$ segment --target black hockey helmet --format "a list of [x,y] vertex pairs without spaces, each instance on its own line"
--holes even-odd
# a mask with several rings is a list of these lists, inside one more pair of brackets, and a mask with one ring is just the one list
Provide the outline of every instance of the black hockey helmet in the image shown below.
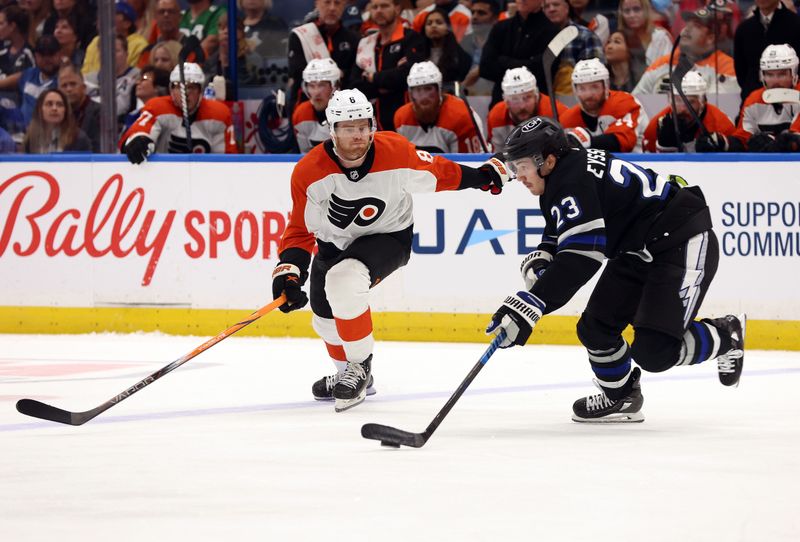
[[504,161],[508,163],[519,159],[528,157],[532,158],[537,168],[541,168],[546,157],[550,154],[560,157],[567,153],[570,147],[564,129],[556,121],[548,117],[537,116],[520,124],[510,133],[505,142]]

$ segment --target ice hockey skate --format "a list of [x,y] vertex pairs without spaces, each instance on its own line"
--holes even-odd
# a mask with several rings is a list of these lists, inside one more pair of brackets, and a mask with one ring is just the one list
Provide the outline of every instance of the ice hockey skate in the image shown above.
[[744,357],[744,343],[746,328],[746,314],[741,314],[737,316],[730,315],[720,318],[707,320],[708,322],[718,328],[726,330],[730,335],[732,349],[716,358],[718,366],[718,373],[720,382],[726,386],[738,386],[743,367]]
[[333,389],[332,394],[335,401],[335,412],[341,412],[354,407],[363,402],[367,394],[368,382],[371,377],[371,362],[372,356],[370,355],[367,359],[360,363],[354,362],[348,362],[347,367],[344,372],[340,375],[338,380]]
[[[337,374],[326,376],[315,382],[312,387],[312,393],[315,399],[319,401],[334,401],[333,390],[335,386],[339,381],[341,374],[337,372]],[[370,373],[367,386],[366,395],[369,396],[376,394],[376,390],[374,387],[374,378]]]
[[[573,421],[584,423],[623,423],[644,422],[644,417],[641,411],[643,400],[640,383],[641,370],[636,366],[631,374],[632,387],[630,393],[625,397],[619,400],[612,400],[603,392],[577,400],[573,406]],[[595,384],[600,388],[596,379]]]

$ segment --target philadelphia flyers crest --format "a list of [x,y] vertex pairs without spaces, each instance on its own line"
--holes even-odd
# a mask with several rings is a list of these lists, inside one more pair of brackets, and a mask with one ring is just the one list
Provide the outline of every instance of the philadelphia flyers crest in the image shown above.
[[335,194],[331,194],[328,209],[328,220],[334,225],[342,229],[347,228],[352,222],[358,226],[365,227],[375,223],[383,213],[386,207],[386,203],[380,199],[372,197],[368,197],[350,201],[342,198]]

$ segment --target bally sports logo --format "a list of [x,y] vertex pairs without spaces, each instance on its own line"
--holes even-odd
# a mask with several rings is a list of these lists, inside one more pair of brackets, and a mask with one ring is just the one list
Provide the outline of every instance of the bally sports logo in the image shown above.
[[[100,184],[99,189],[87,199],[84,192],[67,182],[61,183],[50,173],[43,171],[24,171],[0,183],[0,261],[16,257],[30,258],[43,255],[49,258],[65,257],[82,257],[120,259],[137,256],[147,259],[140,286],[150,285],[166,247],[171,244],[191,259],[218,259],[223,251],[245,260],[257,258],[267,260],[274,258],[281,237],[287,226],[287,215],[277,211],[238,211],[187,209],[180,211],[146,201],[146,190],[141,187],[126,187],[121,174],[114,174]],[[78,203],[75,207],[65,205],[64,201]],[[364,217],[370,212],[364,209]]]
[[346,229],[352,222],[358,226],[363,227],[371,225],[381,216],[386,206],[385,202],[376,198],[363,198],[355,200],[346,200],[340,197],[335,194],[331,194],[328,210],[328,218],[331,223],[341,229]]

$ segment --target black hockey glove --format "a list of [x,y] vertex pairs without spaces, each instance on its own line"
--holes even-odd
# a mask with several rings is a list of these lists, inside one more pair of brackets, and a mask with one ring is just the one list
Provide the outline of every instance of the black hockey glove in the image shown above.
[[508,296],[494,315],[486,330],[486,335],[498,335],[502,329],[506,331],[506,338],[499,344],[499,348],[508,348],[515,345],[525,345],[530,336],[533,329],[541,317],[545,308],[544,302],[529,292],[520,291],[515,294]]
[[527,255],[523,260],[520,267],[520,271],[526,288],[529,292],[538,279],[544,272],[547,267],[552,261],[553,257],[549,252],[538,250]]
[[501,194],[504,184],[508,182],[510,178],[507,167],[503,161],[503,153],[496,153],[487,161],[477,168],[479,170],[488,174],[492,182],[479,186],[482,191],[488,191],[494,195]]
[[783,131],[778,137],[777,143],[780,152],[800,152],[800,133],[788,131]]
[[[659,119],[657,126],[657,141],[659,146],[664,149],[673,149],[680,150],[680,145],[675,130],[675,124],[671,113],[668,113]],[[678,116],[678,132],[681,142],[685,144],[691,140],[691,136],[696,130],[695,128],[696,124],[693,120],[689,121],[685,120],[682,116]]]
[[701,134],[696,140],[695,148],[697,152],[726,152],[730,150],[730,143],[728,138],[724,135],[718,132],[714,132],[707,135]]
[[565,131],[569,144],[574,147],[580,147],[587,148],[592,145],[592,136],[585,128],[579,127],[567,128]]
[[124,151],[132,164],[139,164],[145,161],[150,154],[154,151],[154,143],[149,137],[141,135],[134,137],[127,142],[124,147]]
[[273,282],[272,287],[273,299],[277,299],[283,292],[288,301],[279,307],[282,312],[286,313],[303,308],[308,302],[308,298],[305,292],[301,289],[302,283],[300,270],[295,264],[281,262],[277,264],[272,274]]
[[765,153],[778,151],[777,141],[773,134],[765,132],[760,132],[762,133],[754,134],[748,141],[748,150],[751,152],[758,152]]

